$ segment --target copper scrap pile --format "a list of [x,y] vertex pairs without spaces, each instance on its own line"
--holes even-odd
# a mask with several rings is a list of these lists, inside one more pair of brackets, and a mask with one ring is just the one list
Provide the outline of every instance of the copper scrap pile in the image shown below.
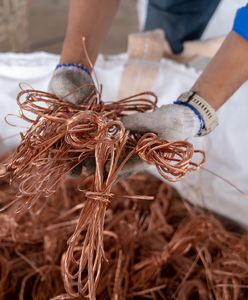
[[[4,163],[6,171],[1,180],[1,270],[0,291],[3,299],[83,299],[143,299],[246,299],[248,278],[247,238],[224,228],[220,222],[214,217],[187,205],[165,184],[147,174],[140,174],[117,183],[122,170],[132,159],[140,159],[156,167],[160,174],[165,178],[172,181],[179,180],[189,172],[199,169],[205,161],[204,153],[194,149],[192,145],[185,141],[171,142],[161,140],[153,133],[139,134],[126,131],[120,118],[129,113],[150,111],[156,107],[156,97],[151,93],[144,93],[112,103],[103,103],[96,94],[90,95],[84,105],[73,105],[60,100],[51,94],[32,90],[25,90],[19,94],[17,100],[20,110],[20,117],[30,123],[29,130],[21,135],[21,142],[17,149]],[[67,174],[79,166],[83,166],[81,176],[76,179],[69,179]],[[85,165],[94,160],[94,172],[90,175],[85,172]]]
[[[212,215],[190,206],[181,199],[169,186],[148,174],[139,174],[131,178],[120,182],[112,189],[116,196],[112,201],[106,215],[103,234],[105,255],[96,292],[96,299],[225,299],[247,299],[248,295],[248,240],[247,235],[240,235],[224,228],[220,221]],[[64,272],[61,260],[67,248],[67,240],[73,234],[79,213],[85,202],[85,197],[78,189],[79,179],[68,179],[49,200],[46,208],[36,215],[30,212],[20,215],[14,213],[14,208],[0,215],[1,227],[0,231],[1,245],[0,265],[1,269],[0,278],[0,291],[1,299],[71,299],[65,292],[63,280]],[[7,180],[2,179],[0,184],[1,190],[1,204],[7,204],[14,196],[18,185],[10,187]],[[155,196],[154,200],[141,200],[129,199],[121,196],[143,194]],[[40,202],[45,202],[41,197]],[[82,275],[87,277],[87,272]]]

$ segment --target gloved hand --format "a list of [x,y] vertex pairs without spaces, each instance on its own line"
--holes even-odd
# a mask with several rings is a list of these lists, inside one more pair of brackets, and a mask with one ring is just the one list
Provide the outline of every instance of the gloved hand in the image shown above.
[[[48,92],[55,94],[59,98],[74,104],[78,104],[87,103],[91,94],[95,92],[95,86],[90,73],[87,68],[80,64],[58,64],[53,74],[48,87]],[[70,176],[80,176],[82,169],[82,165],[80,164],[71,171]],[[89,173],[94,173],[94,161],[90,160],[85,166]]]
[[152,132],[157,134],[160,139],[171,141],[185,140],[186,139],[195,136],[200,132],[201,128],[201,124],[200,120],[194,111],[190,108],[186,106],[175,104],[171,104],[167,105],[164,105],[152,112],[144,113],[138,113],[131,115],[123,117],[122,121],[126,129],[134,132],[141,133]]
[[[159,138],[170,141],[183,140],[197,135],[201,131],[203,126],[201,116],[189,107],[184,105],[170,104],[161,107],[152,112],[146,113],[138,113],[123,117],[122,121],[126,129],[138,133],[152,132],[157,134]],[[83,103],[95,89],[94,83],[89,72],[84,66],[75,64],[63,64],[57,66],[49,85],[49,90],[60,98],[75,104]],[[140,160],[138,156],[134,156],[126,165],[121,172],[119,178],[125,177],[133,173],[144,170],[148,165],[144,162]],[[90,173],[94,173],[94,161],[90,161],[84,165]],[[82,166],[77,166],[70,175],[77,176],[81,174]]]
[[[122,121],[126,129],[130,130],[132,132],[143,134],[148,132],[152,132],[157,134],[160,139],[171,141],[175,141],[184,140],[191,137],[196,136],[200,131],[202,127],[201,119],[199,117],[192,109],[186,106],[175,104],[170,104],[168,105],[164,105],[152,112],[144,113],[138,113],[123,117]],[[132,174],[145,170],[149,165],[144,162],[136,155],[126,164],[120,173],[119,179],[121,179]]]
[[75,104],[79,104],[84,103],[87,99],[89,95],[95,91],[95,86],[90,73],[87,68],[80,64],[59,64],[56,68],[50,81],[48,88],[49,92],[54,94],[61,99]]
[[[157,109],[153,112],[145,113],[139,113],[123,117],[122,121],[126,129],[135,132],[143,134],[143,133],[150,132],[156,133],[160,139],[169,141],[178,141],[187,139],[196,136],[206,135],[212,131],[218,124],[218,119],[215,110],[207,101],[194,91],[192,89],[191,91],[181,94],[174,104],[165,105]],[[133,171],[139,169],[137,161],[133,167],[129,164],[127,172],[128,174]],[[125,167],[122,172],[125,177]],[[143,165],[142,161],[139,165]]]

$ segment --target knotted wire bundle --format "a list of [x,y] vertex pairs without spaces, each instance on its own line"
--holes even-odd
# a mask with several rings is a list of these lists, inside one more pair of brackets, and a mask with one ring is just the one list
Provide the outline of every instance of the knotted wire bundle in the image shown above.
[[[79,165],[83,165],[90,159],[94,159],[95,169],[91,183],[87,191],[84,187],[85,201],[74,232],[68,242],[68,248],[62,259],[62,266],[65,289],[69,296],[73,298],[88,296],[95,300],[96,288],[99,281],[102,261],[105,257],[103,243],[103,229],[106,210],[113,196],[112,188],[125,164],[133,155],[137,155],[146,162],[156,166],[161,175],[168,180],[173,181],[179,180],[188,172],[199,169],[203,165],[205,158],[203,151],[195,150],[191,144],[185,141],[171,142],[161,140],[153,133],[148,133],[141,137],[126,131],[121,122],[121,117],[128,113],[143,112],[156,108],[156,95],[148,92],[143,93],[112,103],[103,103],[95,93],[87,100],[85,105],[76,105],[65,102],[48,93],[29,89],[20,92],[17,98],[21,118],[31,124],[27,132],[21,135],[21,142],[16,151],[6,165],[7,171],[12,181],[16,179],[20,181],[19,191],[16,202],[21,204],[20,209],[26,208],[33,214],[39,214],[44,205],[55,192],[67,174]],[[192,160],[195,153],[201,154],[201,160],[197,163]],[[79,186],[82,190],[82,182]],[[40,201],[41,197],[45,201]]]

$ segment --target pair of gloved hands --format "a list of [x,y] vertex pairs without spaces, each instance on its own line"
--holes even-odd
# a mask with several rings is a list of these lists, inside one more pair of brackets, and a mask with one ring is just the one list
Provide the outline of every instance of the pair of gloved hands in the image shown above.
[[[126,129],[134,132],[141,133],[152,132],[157,134],[160,139],[171,141],[183,140],[198,135],[201,129],[201,123],[199,117],[190,107],[176,104],[170,104],[168,105],[164,105],[152,112],[144,113],[138,113],[123,117],[122,121]],[[62,64],[57,66],[49,85],[49,91],[64,100],[76,104],[81,104],[92,91],[94,84],[90,73],[83,65],[75,64]],[[126,176],[144,170],[148,165],[142,161],[137,157],[133,157],[126,165],[123,170],[121,176]],[[76,170],[74,175],[79,175],[81,168]]]

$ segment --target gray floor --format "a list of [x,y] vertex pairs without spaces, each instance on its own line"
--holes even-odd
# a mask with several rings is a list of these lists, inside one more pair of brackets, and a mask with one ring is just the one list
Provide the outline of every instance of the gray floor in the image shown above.
[[[29,21],[29,45],[30,43],[29,51],[46,51],[54,53],[60,53],[61,48],[64,37],[67,22],[68,0],[30,0]],[[136,0],[122,0],[120,7],[108,36],[102,48],[102,52],[105,54],[113,54],[122,52],[126,50],[126,42],[128,33],[137,31],[138,29],[136,11]],[[0,51],[4,51],[9,50],[7,45],[2,43],[0,46]]]

